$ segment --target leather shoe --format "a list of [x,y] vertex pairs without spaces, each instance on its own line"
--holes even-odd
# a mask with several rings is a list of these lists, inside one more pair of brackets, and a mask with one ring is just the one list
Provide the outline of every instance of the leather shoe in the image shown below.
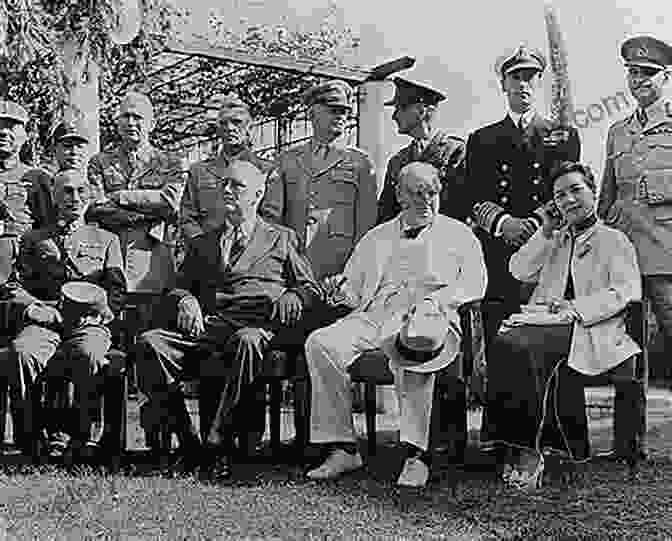
[[[623,451],[613,448],[606,451],[596,453],[595,458],[601,460],[618,462],[622,461],[626,461],[631,459],[630,455]],[[638,449],[636,453],[634,458],[637,460],[646,460],[648,456],[644,449]]]
[[406,459],[402,470],[397,480],[397,485],[405,487],[420,488],[425,486],[429,478],[429,467],[421,460],[418,458],[412,457]]
[[363,465],[363,461],[359,452],[352,454],[342,449],[336,449],[333,450],[323,464],[307,473],[307,478],[315,480],[324,480],[337,478],[343,474],[360,469]]

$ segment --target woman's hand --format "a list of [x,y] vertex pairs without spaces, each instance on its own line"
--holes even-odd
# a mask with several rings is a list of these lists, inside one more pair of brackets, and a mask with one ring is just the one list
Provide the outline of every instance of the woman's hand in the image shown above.
[[552,236],[553,231],[559,229],[564,224],[564,220],[554,201],[551,200],[544,205],[542,216],[543,223],[542,224],[542,233],[545,238],[550,239]]

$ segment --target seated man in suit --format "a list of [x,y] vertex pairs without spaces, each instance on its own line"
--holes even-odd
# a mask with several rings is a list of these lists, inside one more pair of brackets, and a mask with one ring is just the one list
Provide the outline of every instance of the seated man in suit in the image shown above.
[[[445,368],[456,358],[447,351],[428,351],[424,353],[440,354],[422,374],[403,368],[401,357],[408,357],[401,328],[407,319],[416,319],[416,314],[427,316],[426,321],[443,321],[445,335],[452,334],[448,328],[459,329],[458,306],[483,296],[486,285],[486,271],[480,244],[469,228],[457,220],[438,214],[441,186],[438,169],[427,163],[413,162],[402,168],[396,190],[402,211],[397,217],[374,228],[361,239],[346,265],[343,276],[337,278],[343,298],[354,310],[344,318],[311,334],[306,343],[306,356],[312,384],[311,441],[332,445],[331,453],[324,463],[307,474],[311,479],[328,479],[361,467],[362,461],[356,447],[347,369],[363,351],[381,347],[388,354],[401,400],[400,440],[408,445],[408,456],[398,482],[402,486],[424,486],[429,476],[429,432],[436,371]],[[414,333],[419,336],[428,331],[420,327]]]
[[199,443],[177,384],[182,375],[189,372],[199,374],[202,386],[218,382],[219,403],[215,415],[201,415],[201,429],[217,476],[228,476],[234,431],[263,431],[264,427],[252,426],[259,417],[254,410],[265,405],[255,402],[255,379],[263,367],[263,354],[274,341],[281,340],[282,331],[292,332],[316,298],[321,298],[321,290],[314,280],[309,263],[299,251],[296,233],[284,227],[268,223],[257,216],[257,209],[265,190],[265,176],[252,163],[235,160],[220,174],[217,209],[221,209],[220,224],[191,241],[176,289],[167,296],[169,308],[164,311],[169,318],[164,327],[146,332],[140,338],[137,371],[140,389],[149,396],[154,408],[168,416],[180,438],[187,464],[199,456]]
[[[100,434],[91,434],[91,426],[98,407],[98,377],[106,360],[106,354],[111,344],[111,335],[108,325],[121,308],[126,287],[119,237],[115,234],[84,223],[84,216],[92,197],[92,190],[82,170],[67,169],[54,176],[54,200],[57,212],[57,222],[47,227],[31,231],[24,236],[19,255],[18,288],[13,291],[13,299],[23,310],[24,326],[10,346],[9,363],[3,365],[3,371],[20,402],[19,433],[29,434],[33,432],[31,385],[47,364],[50,376],[72,378],[79,396],[78,413],[71,441],[77,449],[96,448]],[[59,303],[64,294],[73,302],[87,298],[91,300],[93,313],[73,318],[68,308],[72,303]],[[67,444],[66,435],[50,429],[50,446],[52,452],[62,451]],[[63,348],[65,356],[51,359],[59,346]],[[82,281],[101,286],[102,290],[88,287]],[[67,292],[63,286],[78,283]]]

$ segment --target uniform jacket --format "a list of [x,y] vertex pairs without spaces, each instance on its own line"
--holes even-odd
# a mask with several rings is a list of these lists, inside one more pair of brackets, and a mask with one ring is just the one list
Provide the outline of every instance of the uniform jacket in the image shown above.
[[642,127],[634,114],[612,125],[608,133],[605,165],[597,213],[609,224],[624,232],[633,243],[638,254],[640,267],[644,275],[672,273],[672,98],[664,97],[647,109],[648,122]]
[[581,319],[574,326],[568,362],[569,366],[587,375],[596,375],[612,368],[640,351],[636,343],[627,335],[623,311],[630,301],[641,299],[641,280],[635,251],[631,243],[624,234],[599,222],[574,239],[574,246],[572,251],[572,236],[566,228],[558,232],[550,239],[545,239],[539,229],[511,259],[510,266],[512,274],[521,281],[538,282],[531,299],[531,303],[541,302],[554,298],[563,298],[571,267],[575,296],[574,305]]
[[237,313],[246,321],[257,320],[262,323],[270,318],[272,305],[286,290],[295,291],[302,299],[304,308],[308,308],[315,298],[321,297],[321,290],[315,281],[309,263],[300,252],[296,234],[287,228],[258,219],[254,232],[240,256],[230,269],[224,268],[221,259],[220,231],[210,231],[195,239],[191,243],[178,280],[178,288],[170,293],[169,298],[174,311],[175,302],[188,295],[193,295],[198,299],[204,314],[225,313],[229,316]]
[[[553,127],[551,123],[537,114],[527,127],[524,138],[508,114],[503,120],[476,130],[468,139],[466,165],[467,180],[465,192],[468,206],[471,210],[474,204],[485,201],[491,201],[502,207],[503,211],[519,218],[534,217],[533,212],[550,199],[552,194],[548,181],[548,176],[553,166],[564,160],[578,161],[580,156],[580,143],[577,130],[571,127],[569,140],[556,146],[547,145],[544,140],[550,133]],[[475,230],[483,243],[489,277],[488,298],[518,302],[520,286],[511,276],[508,269],[508,262],[513,250],[503,239],[493,237],[494,231],[486,231],[479,227]]]
[[464,221],[470,214],[470,210],[461,199],[464,188],[465,176],[465,144],[463,139],[439,131],[435,133],[418,157],[414,153],[414,146],[412,142],[390,158],[387,167],[384,184],[378,203],[378,218],[377,223],[382,223],[395,217],[402,210],[396,198],[396,189],[401,168],[414,161],[430,163],[439,170],[442,186],[440,208],[442,214]]
[[19,282],[20,288],[15,295],[15,303],[25,307],[36,301],[56,301],[60,298],[60,286],[69,281],[89,281],[105,288],[108,294],[108,303],[113,312],[117,313],[121,309],[126,288],[119,238],[114,234],[95,226],[83,224],[61,239],[56,225],[31,231],[24,236],[19,255]]
[[260,213],[264,218],[291,228],[296,232],[318,279],[341,271],[355,244],[374,225],[376,218],[377,185],[374,165],[369,156],[362,150],[337,143],[331,145],[326,159],[317,158],[312,150],[314,145],[310,142],[285,152],[278,158],[277,173],[269,177],[265,198],[260,207]]
[[129,174],[122,149],[97,154],[91,158],[88,168],[88,178],[94,189],[97,200],[103,200],[105,195],[114,192],[121,192],[120,205],[110,203],[90,206],[87,220],[98,222],[103,227],[114,232],[120,232],[126,229],[145,229],[149,235],[161,242],[175,233],[167,234],[166,228],[167,222],[176,222],[184,187],[186,172],[184,161],[179,156],[163,152],[150,146],[139,152],[139,163],[136,170]]
[[35,209],[31,204],[31,192],[36,179],[35,169],[13,158],[4,164],[4,168],[0,168],[0,202],[12,214],[13,218],[0,218],[1,227],[0,236],[20,236],[33,227],[35,218],[34,213]]
[[221,179],[221,172],[225,170],[232,160],[248,161],[256,166],[265,174],[269,174],[273,167],[273,162],[261,158],[252,151],[248,149],[231,158],[221,153],[215,158],[197,162],[190,167],[183,197],[181,202],[180,219],[181,230],[188,240],[221,227],[223,222],[223,215],[221,211],[221,191],[218,186]]
[[[452,322],[459,327],[459,317],[456,310],[463,304],[483,297],[487,282],[487,275],[480,243],[468,226],[454,219],[437,214],[435,221],[429,230],[422,233],[430,235],[431,254],[430,258],[431,264],[430,271],[435,281],[435,291],[429,296],[443,306]],[[377,293],[388,261],[395,257],[395,249],[402,237],[401,219],[398,217],[376,227],[367,233],[357,245],[344,270],[345,282],[342,287],[354,309],[353,313],[365,311]],[[402,313],[386,326],[385,336],[401,329]]]
[[33,218],[33,228],[37,229],[45,227],[55,222],[57,212],[54,204],[52,191],[53,187],[53,175],[48,171],[40,168],[36,168],[26,172],[26,178],[29,178],[31,183],[28,196],[28,204],[32,212]]

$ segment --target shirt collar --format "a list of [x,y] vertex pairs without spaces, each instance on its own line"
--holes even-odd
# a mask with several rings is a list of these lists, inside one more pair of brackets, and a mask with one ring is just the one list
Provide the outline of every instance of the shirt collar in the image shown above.
[[402,212],[399,216],[399,232],[402,237],[404,232],[411,229],[415,229],[417,227],[426,227],[426,229],[430,229],[433,225],[434,222],[431,222],[425,226],[414,226],[407,224],[406,219],[405,212]]
[[521,116],[523,119],[523,123],[524,127],[528,127],[532,120],[535,114],[534,108],[530,108],[524,113],[520,114],[513,111],[509,109],[508,115],[516,126],[518,126]]
[[67,233],[71,233],[78,229],[84,225],[84,218],[82,217],[78,219],[71,222],[67,222],[63,219],[58,219],[56,223],[56,229],[60,232]]
[[258,221],[256,216],[251,220],[245,221],[241,223],[239,227],[233,227],[229,224],[226,225],[222,235],[223,238],[228,238],[235,234],[236,236],[244,238],[248,240],[251,238]]

